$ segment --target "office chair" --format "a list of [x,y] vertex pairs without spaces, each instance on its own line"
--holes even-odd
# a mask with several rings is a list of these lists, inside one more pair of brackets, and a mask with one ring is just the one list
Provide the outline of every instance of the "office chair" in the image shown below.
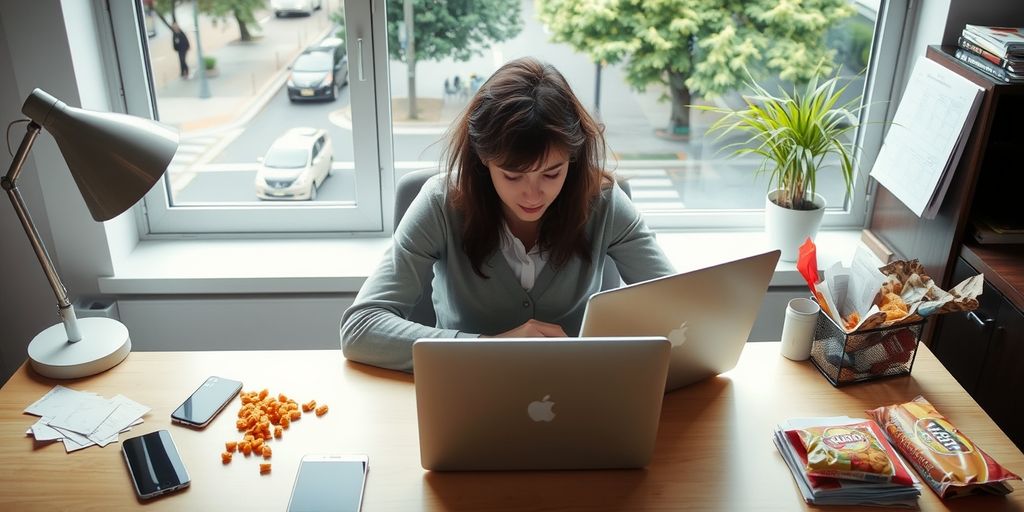
[[[394,219],[395,227],[399,224],[409,206],[424,184],[429,178],[438,174],[439,170],[435,168],[428,168],[413,171],[401,177],[397,182],[394,209]],[[425,325],[434,326],[436,322],[436,316],[432,304],[432,286],[429,279],[424,288],[423,293],[407,319]],[[621,278],[614,263],[611,258],[606,256],[601,290],[605,290],[619,287],[622,283]],[[618,183],[628,197],[631,197],[631,189],[627,180],[618,179]]]

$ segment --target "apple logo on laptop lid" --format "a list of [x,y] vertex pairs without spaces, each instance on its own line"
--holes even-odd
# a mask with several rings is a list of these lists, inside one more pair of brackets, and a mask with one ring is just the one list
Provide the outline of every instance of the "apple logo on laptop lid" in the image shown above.
[[688,330],[687,322],[683,321],[679,327],[674,329],[668,333],[667,337],[673,349],[681,346],[687,341],[687,328]]
[[541,401],[533,401],[528,405],[527,412],[530,418],[535,422],[549,422],[553,420],[555,416],[555,414],[552,409],[556,402],[549,400],[550,395],[545,395]]

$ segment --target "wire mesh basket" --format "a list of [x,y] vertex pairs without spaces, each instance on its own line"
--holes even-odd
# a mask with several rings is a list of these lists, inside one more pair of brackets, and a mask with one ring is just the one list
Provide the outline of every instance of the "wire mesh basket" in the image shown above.
[[834,387],[881,378],[910,374],[920,339],[926,319],[916,322],[847,333],[827,314],[820,312],[817,318],[811,352],[811,361]]

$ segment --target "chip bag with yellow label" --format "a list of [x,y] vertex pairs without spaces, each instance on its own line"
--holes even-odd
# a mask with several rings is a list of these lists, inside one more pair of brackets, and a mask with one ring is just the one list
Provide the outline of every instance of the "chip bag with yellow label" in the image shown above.
[[919,396],[912,401],[878,408],[867,412],[873,416],[883,428],[888,438],[907,459],[935,492],[942,498],[967,494],[979,493],[1006,494],[1013,490],[1005,481],[1010,480],[1020,480],[1020,477],[1000,465],[944,417],[923,397]]
[[796,436],[806,451],[807,461],[804,470],[807,475],[812,476],[851,479],[874,482],[890,482],[909,486],[914,482],[906,468],[899,461],[891,446],[885,441],[882,431],[874,421],[866,421],[841,425],[828,425],[807,427],[787,432],[791,439]]

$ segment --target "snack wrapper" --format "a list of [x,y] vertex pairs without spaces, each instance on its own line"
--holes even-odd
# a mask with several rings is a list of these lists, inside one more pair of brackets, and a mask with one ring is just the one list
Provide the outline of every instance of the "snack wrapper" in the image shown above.
[[977,297],[983,292],[984,275],[971,276],[948,291],[940,289],[927,274],[918,260],[898,260],[874,269],[858,252],[850,269],[837,264],[827,269],[823,280],[812,282],[811,271],[817,272],[815,247],[809,239],[800,249],[797,265],[824,312],[848,334],[855,332],[918,322],[931,315],[973,310],[978,307]]
[[806,452],[805,474],[809,476],[850,479],[872,482],[891,482],[902,485],[913,485],[913,479],[899,460],[893,449],[885,440],[884,434],[875,422],[870,420],[850,424],[814,426],[784,431],[794,445],[800,444]]
[[867,411],[881,426],[889,440],[912,465],[938,496],[942,498],[977,493],[1006,494],[1012,491],[1006,480],[1020,480],[1020,477],[1000,465],[945,418],[923,397],[919,396],[910,402],[886,406]]

